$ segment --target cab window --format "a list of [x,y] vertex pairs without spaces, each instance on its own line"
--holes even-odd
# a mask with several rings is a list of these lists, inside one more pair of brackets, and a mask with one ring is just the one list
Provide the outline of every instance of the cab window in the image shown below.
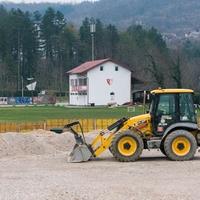
[[181,94],[179,95],[179,99],[180,115],[180,119],[181,121],[185,121],[196,122],[196,118],[195,111],[193,103],[192,95],[190,94]]
[[155,111],[155,116],[153,119],[153,125],[154,133],[159,134],[163,133],[163,132],[167,126],[168,126],[176,121],[177,117],[176,110],[177,110],[176,101],[176,94],[162,94],[158,95]]
[[159,101],[156,113],[157,116],[164,115],[174,115],[175,113],[175,95],[171,94],[162,94],[164,95],[160,95],[159,100]]

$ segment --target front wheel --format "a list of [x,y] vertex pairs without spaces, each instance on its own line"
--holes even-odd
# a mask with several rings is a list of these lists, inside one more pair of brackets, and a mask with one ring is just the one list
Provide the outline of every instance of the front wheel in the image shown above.
[[162,154],[166,156],[166,152],[165,151],[163,143],[162,145],[161,143],[160,150],[162,153]]
[[110,148],[110,150],[113,155],[118,161],[125,162],[131,162],[137,160],[140,156],[143,150],[144,146],[142,138],[137,134],[129,130],[127,131],[126,131],[116,134],[113,139]]
[[196,152],[197,147],[197,143],[195,137],[189,132],[185,130],[175,130],[166,137],[164,144],[164,149],[167,156],[169,158],[172,160],[179,161],[192,160]]

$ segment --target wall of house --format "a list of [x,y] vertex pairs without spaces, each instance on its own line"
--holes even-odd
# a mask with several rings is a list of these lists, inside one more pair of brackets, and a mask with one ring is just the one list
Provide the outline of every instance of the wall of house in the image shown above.
[[[131,100],[131,72],[128,70],[116,64],[111,62],[107,62],[102,65],[104,70],[100,71],[101,66],[96,67],[88,72],[87,74],[88,80],[88,96],[89,104],[94,103],[96,104],[94,105],[106,105],[110,103],[116,103],[120,105]],[[115,67],[118,67],[118,71],[115,70]]]
[[72,94],[74,95],[70,95],[70,105],[88,105],[87,102],[87,95],[77,94]]
[[76,86],[72,85],[71,80],[78,80],[79,76],[75,74],[73,74],[69,76],[69,101],[70,105],[87,105],[88,103],[87,91],[82,91],[80,92],[79,84],[78,81]]

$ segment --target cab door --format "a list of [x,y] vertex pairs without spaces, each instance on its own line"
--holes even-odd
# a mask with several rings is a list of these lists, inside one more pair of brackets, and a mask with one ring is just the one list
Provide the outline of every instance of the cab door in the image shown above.
[[193,101],[192,94],[188,93],[182,93],[184,94],[179,94],[179,103],[180,117],[180,121],[183,122],[189,122],[197,124],[195,123],[197,123],[197,119],[196,115]]
[[161,136],[168,126],[178,121],[178,107],[177,102],[178,98],[177,94],[158,94],[156,98],[157,99],[156,102],[154,111],[153,116],[153,126],[154,134],[157,136]]

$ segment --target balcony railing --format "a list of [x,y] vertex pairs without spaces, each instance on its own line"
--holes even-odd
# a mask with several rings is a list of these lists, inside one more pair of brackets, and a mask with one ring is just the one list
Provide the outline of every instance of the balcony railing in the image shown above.
[[87,91],[88,87],[86,86],[71,86],[71,92],[82,92]]

